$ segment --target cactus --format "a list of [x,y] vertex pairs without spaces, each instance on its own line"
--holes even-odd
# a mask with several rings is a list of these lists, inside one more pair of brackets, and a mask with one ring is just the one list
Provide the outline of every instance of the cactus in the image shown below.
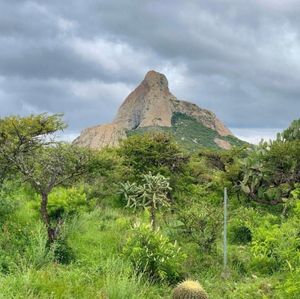
[[172,299],[208,299],[208,295],[198,281],[187,280],[177,285],[177,286],[174,290]]

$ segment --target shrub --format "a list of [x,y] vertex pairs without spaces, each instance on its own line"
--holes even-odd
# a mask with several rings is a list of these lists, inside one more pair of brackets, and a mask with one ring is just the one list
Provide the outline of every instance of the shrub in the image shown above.
[[300,242],[299,225],[299,219],[295,217],[296,218],[291,218],[287,221],[280,224],[272,224],[274,225],[267,224],[259,226],[254,232],[250,250],[251,254],[251,265],[253,269],[265,274],[269,274],[275,271],[289,270],[294,268],[298,268],[300,264],[299,246]]
[[186,200],[178,209],[178,219],[182,224],[180,228],[182,235],[190,241],[196,243],[203,252],[211,252],[216,249],[216,242],[218,238],[221,234],[222,222],[222,209],[219,207],[214,205],[207,201],[202,200],[197,202],[193,200]]
[[54,256],[56,261],[62,264],[68,264],[72,262],[75,258],[74,253],[72,249],[68,244],[67,240],[65,238],[59,237],[52,246],[53,246],[53,250]]
[[64,214],[74,214],[81,210],[85,207],[87,202],[86,199],[86,195],[84,192],[83,188],[78,188],[72,187],[70,188],[58,188],[53,191],[49,196],[49,204],[48,202],[49,213],[52,218],[60,218]]
[[73,217],[71,217],[67,218],[65,222],[61,225],[60,229],[60,233],[58,239],[52,244],[51,249],[53,251],[54,257],[56,261],[62,264],[68,264],[75,260],[75,254],[72,247],[69,244],[69,240],[74,233],[80,230],[83,224],[84,224],[81,219],[77,216]]
[[149,225],[138,225],[132,230],[132,235],[128,240],[123,251],[124,255],[129,258],[138,273],[145,273],[152,280],[173,283],[179,281],[182,277],[182,263],[186,256],[177,245],[177,243],[172,243],[167,237],[163,235],[157,230],[153,231]]
[[18,185],[16,184],[14,185],[13,183],[9,184],[10,183],[6,182],[0,186],[0,226],[5,223],[5,221],[9,219],[17,209],[19,204],[19,200],[14,197],[18,196]]
[[293,299],[300,298],[300,270],[299,268],[295,270],[288,273],[283,281],[277,285],[276,290],[276,294],[275,298],[279,298],[278,299],[282,298]]
[[[17,206],[17,203],[12,200],[5,198],[0,197],[0,226],[12,215],[15,210]],[[0,195],[1,196],[1,192]]]
[[[58,220],[65,216],[70,215],[74,215],[81,211],[85,211],[87,206],[87,197],[84,189],[81,185],[80,187],[60,187],[56,188],[49,194],[48,201],[48,207],[49,215],[52,220]],[[32,202],[32,206],[39,211],[40,208],[38,202],[38,195],[35,193],[36,201]]]
[[248,225],[246,221],[239,219],[233,219],[233,221],[229,224],[228,231],[228,236],[230,243],[234,244],[238,244],[245,245],[252,241],[252,232]]
[[199,282],[190,280],[187,280],[181,283],[174,289],[172,299],[208,299],[208,296],[206,292],[200,284]]

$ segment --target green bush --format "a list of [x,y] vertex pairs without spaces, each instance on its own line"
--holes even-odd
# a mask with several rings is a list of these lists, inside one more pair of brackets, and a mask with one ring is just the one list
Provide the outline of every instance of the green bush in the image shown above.
[[[34,268],[38,269],[50,262],[53,261],[53,253],[47,246],[47,232],[44,225],[40,222],[26,223],[18,223],[10,222],[6,224],[5,228],[2,232],[0,239],[0,272],[5,273],[12,273],[16,271],[21,271],[28,268]],[[15,218],[16,222],[21,220],[17,218]]]
[[10,182],[5,182],[4,184],[0,185],[0,226],[5,223],[5,221],[9,219],[17,209],[18,207],[19,202],[18,195],[19,195],[18,184],[8,183]]
[[64,223],[61,224],[59,237],[58,238],[51,246],[51,251],[52,249],[54,255],[54,259],[58,262],[62,264],[68,264],[75,260],[75,254],[73,249],[71,245],[70,247],[69,241],[74,234],[79,231],[80,231],[84,223],[79,216],[74,216],[76,217],[69,217],[65,219]]
[[[71,187],[67,188],[61,187],[56,188],[49,194],[48,201],[48,207],[49,215],[53,220],[62,218],[63,216],[70,215],[74,215],[81,211],[85,211],[87,207],[87,197],[83,187],[81,186],[79,187]],[[39,199],[32,203],[32,204],[36,210],[39,210]]]
[[252,240],[252,232],[248,224],[243,220],[238,218],[234,218],[231,222],[228,227],[228,238],[230,242],[230,243],[235,244],[245,245],[251,242]]
[[73,214],[81,210],[83,210],[87,203],[86,199],[86,195],[82,187],[76,188],[75,186],[70,188],[58,188],[53,191],[49,196],[49,205],[48,203],[49,210],[49,214],[54,217],[58,217],[62,214]]
[[55,241],[55,242],[52,246],[55,260],[60,263],[63,264],[68,264],[75,260],[75,256],[73,251],[71,247],[68,244],[67,240],[65,238],[61,238],[61,236],[59,239]]
[[132,263],[138,273],[145,273],[152,280],[173,283],[179,281],[182,277],[182,264],[186,256],[177,245],[177,242],[173,243],[165,236],[161,234],[159,230],[153,231],[149,225],[138,225],[133,228],[132,234],[129,238],[124,248],[123,253]]
[[202,252],[213,252],[216,248],[217,240],[220,235],[221,237],[222,220],[223,222],[222,208],[210,203],[208,199],[199,201],[191,199],[183,202],[178,207],[178,220],[180,221],[181,225],[178,226],[179,231],[184,238],[189,241],[196,243],[199,247]]
[[0,194],[0,226],[12,215],[15,210],[17,206],[17,203],[14,201],[1,196],[1,191]]
[[299,251],[300,245],[300,232],[299,227],[300,223],[299,218],[295,217],[279,224],[271,224],[265,223],[255,229],[253,235],[253,240],[251,244],[251,266],[254,270],[264,274],[272,274],[273,272],[293,269],[300,266],[300,256]]
[[287,299],[296,299],[300,298],[300,270],[299,268],[295,270],[294,270],[287,274],[285,278],[282,283],[278,284],[276,288],[276,294],[275,298],[278,299],[284,298]]

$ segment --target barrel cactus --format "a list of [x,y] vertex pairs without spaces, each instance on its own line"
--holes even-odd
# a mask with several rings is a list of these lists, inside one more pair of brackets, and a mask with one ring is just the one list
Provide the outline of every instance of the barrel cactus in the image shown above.
[[190,280],[186,280],[178,285],[177,286],[174,290],[172,299],[208,299],[208,295],[199,282]]

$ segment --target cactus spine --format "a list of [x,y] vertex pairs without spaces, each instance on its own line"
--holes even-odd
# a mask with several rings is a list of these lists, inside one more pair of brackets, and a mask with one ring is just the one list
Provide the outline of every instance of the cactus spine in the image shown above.
[[187,280],[181,283],[174,289],[172,299],[208,299],[208,295],[198,281]]

